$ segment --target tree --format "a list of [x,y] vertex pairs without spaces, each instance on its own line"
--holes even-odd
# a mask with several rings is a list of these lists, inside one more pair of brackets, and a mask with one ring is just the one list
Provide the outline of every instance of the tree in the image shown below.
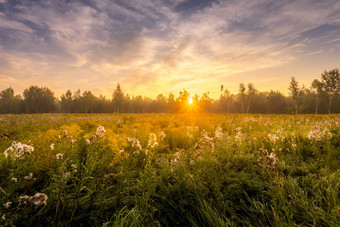
[[248,83],[247,99],[248,103],[247,104],[246,113],[248,113],[254,102],[256,98],[256,95],[257,91],[252,83]]
[[73,105],[72,92],[69,90],[67,90],[67,92],[61,96],[61,102],[60,100],[61,107],[61,111],[63,112],[70,113],[71,111],[71,109]]
[[246,88],[244,84],[242,82],[239,86],[239,95],[238,93],[240,100],[243,114],[244,113],[245,113],[246,97]]
[[272,91],[268,94],[267,99],[267,103],[268,113],[277,114],[287,113],[286,112],[287,105],[285,97],[278,91]]
[[20,96],[15,96],[14,94],[14,90],[10,87],[0,92],[0,113],[18,113],[18,108],[21,99]]
[[114,111],[118,113],[122,113],[123,106],[124,100],[124,94],[119,83],[118,83],[115,90],[113,94],[112,102],[114,107]]
[[84,91],[82,95],[82,108],[85,113],[91,112],[92,114],[94,110],[94,106],[96,101],[96,97],[89,91]]
[[78,113],[80,110],[81,105],[81,101],[82,97],[81,96],[81,92],[79,88],[77,91],[73,92],[72,98],[73,102],[72,101],[73,105],[73,106],[75,113]]
[[320,95],[322,94],[323,90],[322,91],[323,87],[322,84],[318,79],[314,79],[311,86],[312,90],[314,90],[315,94],[315,114],[318,114],[319,103]]
[[230,91],[227,89],[225,89],[222,93],[220,99],[221,106],[222,112],[223,113],[224,113],[226,108],[227,112],[228,113],[229,113],[230,103],[231,105]]
[[291,77],[291,83],[290,81],[289,91],[290,91],[289,93],[290,95],[293,99],[295,103],[295,111],[297,115],[298,113],[298,98],[299,100],[301,90],[300,89],[298,85],[298,83],[295,78],[296,77]]
[[56,109],[56,99],[54,96],[54,94],[49,88],[45,87],[32,86],[27,89],[25,89],[23,93],[24,99],[24,104],[28,113],[41,113],[54,112]]
[[321,81],[323,89],[324,92],[328,95],[329,99],[329,107],[328,111],[329,115],[331,113],[332,103],[333,98],[339,93],[340,89],[340,76],[339,69],[337,68],[329,71],[325,71],[325,72],[321,74]]

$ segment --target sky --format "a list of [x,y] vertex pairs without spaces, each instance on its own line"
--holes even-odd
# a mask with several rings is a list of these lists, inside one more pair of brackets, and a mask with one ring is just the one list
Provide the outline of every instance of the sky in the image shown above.
[[340,67],[340,1],[336,0],[236,0],[92,0],[73,1],[57,0],[0,0],[0,90],[12,87],[17,94],[32,85],[47,86],[59,96],[67,90],[90,90],[96,95],[102,94],[110,98],[118,82],[126,93],[154,98],[161,93],[167,96],[170,92],[177,95],[180,90],[185,89],[191,93],[201,94],[207,91],[214,99],[220,95],[220,85],[237,94],[239,83],[253,83],[259,91],[278,90],[287,95],[290,78],[294,75],[300,84],[309,87],[312,80],[319,77],[323,71]]

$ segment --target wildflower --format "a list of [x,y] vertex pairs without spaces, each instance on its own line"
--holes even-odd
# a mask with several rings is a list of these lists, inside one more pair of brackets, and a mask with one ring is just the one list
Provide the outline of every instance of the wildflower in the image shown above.
[[239,131],[236,133],[235,140],[235,141],[240,142],[242,141],[244,135],[243,134],[241,131]]
[[214,152],[214,147],[215,145],[212,137],[209,137],[208,132],[207,132],[204,130],[203,129],[201,133],[202,135],[200,139],[199,140],[197,144],[196,142],[195,146],[196,152],[199,152],[203,150],[211,150],[209,151]]
[[278,139],[279,141],[279,136],[278,138],[277,134],[268,134],[268,136],[271,142],[275,144]]
[[160,133],[160,137],[159,135],[161,141],[163,141],[166,136],[166,135],[162,130]]
[[13,147],[12,146],[8,148],[4,151],[5,158],[6,157],[7,158],[9,154],[9,153],[13,151]]
[[47,203],[48,196],[46,194],[42,193],[36,193],[35,195],[30,197],[30,201],[33,205],[38,206],[42,205],[46,205]]
[[6,220],[6,218],[5,214],[3,214],[1,219],[4,221]]
[[13,177],[12,176],[11,181],[17,182],[17,178]]
[[21,195],[18,199],[19,205],[23,204],[27,204],[25,203],[29,202],[30,196],[26,195],[22,196]]
[[89,139],[86,139],[86,144],[88,145],[92,144],[91,143]]
[[135,147],[139,149],[140,151],[142,148],[138,139],[134,138],[129,138],[131,137],[127,138],[127,141],[131,143],[132,147]]
[[62,130],[60,134],[58,136],[59,140],[60,139],[67,136],[68,135],[68,131],[66,130]]
[[155,134],[151,133],[150,136],[148,143],[148,147],[151,147],[152,148],[158,145],[158,143],[156,141],[157,138]]
[[63,154],[59,153],[57,154],[56,155],[56,160],[62,160],[63,158]]
[[100,125],[97,127],[97,129],[95,135],[101,137],[103,137],[105,135],[106,131],[104,127]]
[[54,146],[55,146],[53,142],[50,146],[50,149],[53,150],[54,150]]
[[63,174],[63,180],[66,180],[66,182],[69,178],[71,173],[69,172],[67,172]]
[[76,164],[72,164],[71,167],[73,168],[73,172],[77,172],[77,165]]
[[[17,159],[21,158],[26,154],[32,154],[30,153],[34,151],[34,149],[32,146],[25,144],[20,143],[22,142],[17,142],[13,141],[11,147],[7,148],[4,152],[6,159],[10,154],[12,158]],[[15,151],[14,153],[12,152]]]
[[70,141],[72,144],[75,143],[75,140],[71,137]]
[[34,180],[35,182],[36,178],[33,178],[33,173],[29,173],[29,175],[24,177],[24,179],[28,181],[33,180]]
[[215,133],[215,137],[218,139],[222,139],[223,135],[222,128],[221,127],[217,127]]
[[4,204],[3,203],[3,207],[7,209],[11,207],[12,202],[8,202]]

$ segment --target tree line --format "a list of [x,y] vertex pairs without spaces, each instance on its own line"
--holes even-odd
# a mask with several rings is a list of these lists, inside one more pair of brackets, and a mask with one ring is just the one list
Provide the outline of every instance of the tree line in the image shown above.
[[[171,93],[167,97],[160,93],[155,99],[139,96],[133,96],[124,93],[118,82],[111,99],[109,99],[101,95],[97,97],[90,91],[82,91],[78,90],[74,91],[69,90],[62,94],[60,98],[56,98],[53,92],[47,87],[30,86],[29,88],[25,89],[22,95],[15,95],[14,90],[10,87],[0,92],[0,114],[13,113],[19,114],[24,113],[130,113],[175,113],[189,111],[203,111],[217,113],[257,113],[280,114],[290,114],[295,113],[312,114],[340,113],[340,77],[339,68],[322,72],[320,79],[314,79],[310,87],[300,86],[295,77],[291,77],[291,81],[289,85],[289,96],[285,96],[278,91],[260,92],[256,89],[252,83],[245,84],[241,83],[237,94],[233,94],[221,84],[221,94],[219,99],[211,99],[208,92],[200,96],[196,94],[192,95],[185,90],[179,92],[177,98]],[[193,100],[193,106],[188,106],[188,100],[191,96]]]

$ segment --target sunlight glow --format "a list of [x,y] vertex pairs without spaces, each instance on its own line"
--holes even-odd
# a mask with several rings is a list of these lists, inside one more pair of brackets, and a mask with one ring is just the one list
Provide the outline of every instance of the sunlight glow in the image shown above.
[[191,96],[188,101],[189,105],[192,105],[193,104],[193,100]]

